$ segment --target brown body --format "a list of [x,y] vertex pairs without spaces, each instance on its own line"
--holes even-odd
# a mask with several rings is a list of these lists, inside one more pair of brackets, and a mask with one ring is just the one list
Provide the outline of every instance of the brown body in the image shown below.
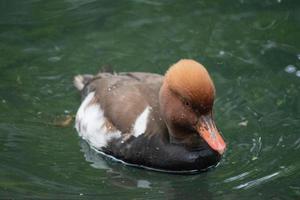
[[[132,73],[126,73],[112,74],[102,73],[98,74],[90,80],[88,84],[84,88],[82,92],[83,98],[91,91],[95,91],[95,103],[101,104],[101,108],[105,108],[104,115],[109,122],[114,125],[116,129],[120,130],[122,134],[130,134],[132,129],[132,125],[140,114],[148,105],[152,107],[151,118],[149,121],[149,129],[152,128],[159,130],[165,127],[165,125],[160,116],[159,109],[159,103],[158,101],[159,91],[163,81],[163,76],[157,74],[134,72]],[[150,134],[154,132],[150,130],[145,133]]]

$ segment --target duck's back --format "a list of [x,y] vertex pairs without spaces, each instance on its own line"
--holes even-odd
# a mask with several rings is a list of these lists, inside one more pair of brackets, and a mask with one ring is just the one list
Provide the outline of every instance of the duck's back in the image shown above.
[[80,135],[85,139],[93,146],[99,149],[106,147],[108,142],[113,138],[123,138],[128,139],[131,137],[137,137],[143,134],[151,135],[160,131],[167,131],[159,113],[159,106],[158,97],[160,88],[163,80],[163,76],[157,74],[147,73],[136,73],[122,73],[116,74],[104,73],[100,73],[95,76],[87,75],[79,75],[75,77],[74,85],[81,91],[83,101],[78,111],[76,118],[76,127]]

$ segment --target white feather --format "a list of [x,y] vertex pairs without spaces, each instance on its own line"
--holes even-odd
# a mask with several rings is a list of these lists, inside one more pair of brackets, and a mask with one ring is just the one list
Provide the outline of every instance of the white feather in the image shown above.
[[113,131],[108,129],[105,124],[106,120],[104,116],[103,110],[101,108],[99,104],[94,104],[96,103],[89,104],[93,100],[95,93],[96,92],[92,92],[87,95],[87,96],[82,103],[79,109],[78,110],[76,117],[76,123],[75,127],[77,130],[80,136],[87,141],[93,146],[97,148],[105,147],[109,141],[113,139],[114,138],[120,138],[121,136],[121,132],[117,130],[118,131]]
[[147,106],[145,109],[139,116],[136,120],[133,127],[133,134],[136,138],[137,137],[145,132],[147,127],[148,119],[151,108],[152,107]]

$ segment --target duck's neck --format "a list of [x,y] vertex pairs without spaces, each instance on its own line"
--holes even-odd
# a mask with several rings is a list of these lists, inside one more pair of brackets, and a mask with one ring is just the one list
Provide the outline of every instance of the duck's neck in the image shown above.
[[165,81],[165,79],[160,89],[159,94],[159,112],[162,119],[167,128],[167,133],[168,141],[175,144],[176,143],[175,139],[172,135],[173,132],[170,127],[169,124],[168,120],[166,118],[166,111],[165,107],[169,105],[169,102],[167,101],[166,100],[169,95],[170,95],[170,91],[168,90],[167,85]]

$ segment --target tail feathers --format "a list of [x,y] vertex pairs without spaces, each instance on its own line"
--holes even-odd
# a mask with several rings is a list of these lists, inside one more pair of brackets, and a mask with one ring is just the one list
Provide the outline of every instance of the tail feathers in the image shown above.
[[76,75],[74,78],[73,82],[75,87],[80,91],[82,91],[86,84],[90,82],[94,77],[93,75],[83,74],[85,75]]

